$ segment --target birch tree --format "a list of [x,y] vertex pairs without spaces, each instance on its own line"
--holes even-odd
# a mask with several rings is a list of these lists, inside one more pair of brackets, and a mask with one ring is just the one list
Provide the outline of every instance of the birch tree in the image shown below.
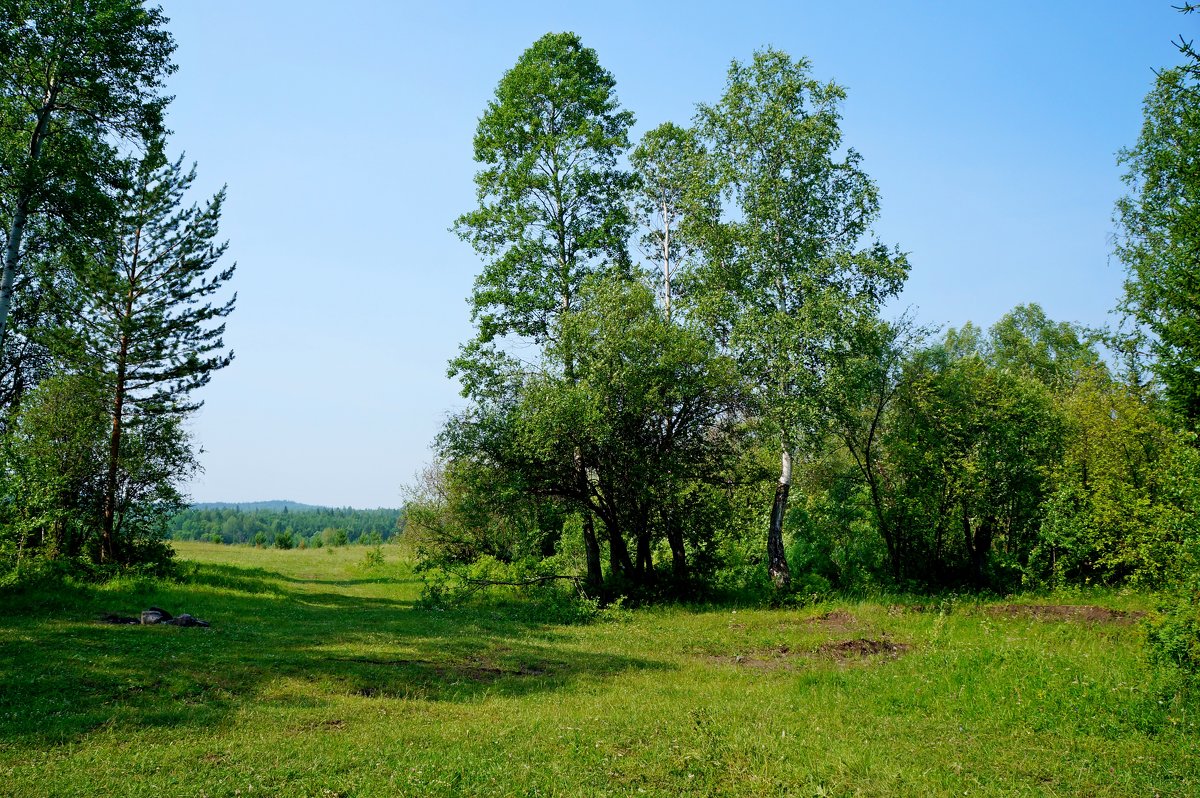
[[636,221],[642,232],[640,240],[643,254],[654,266],[660,278],[661,294],[666,319],[671,320],[673,299],[679,289],[678,273],[685,260],[694,254],[701,231],[718,216],[718,188],[711,160],[695,130],[665,123],[646,133],[631,154],[630,161],[637,179],[634,208]]
[[0,269],[0,352],[4,346],[14,294],[19,284],[31,222],[40,218],[77,234],[94,235],[112,221],[115,210],[112,186],[120,177],[121,160],[115,143],[125,137],[135,141],[162,131],[162,112],[169,98],[161,94],[163,79],[176,69],[170,60],[175,46],[160,8],[147,8],[139,0],[14,0],[0,4],[0,231],[3,259]]
[[883,301],[899,292],[908,269],[903,254],[867,237],[879,211],[878,189],[861,168],[861,155],[843,146],[839,122],[845,91],[839,85],[814,80],[807,59],[796,60],[776,49],[757,51],[749,64],[732,63],[723,97],[713,106],[699,106],[698,122],[709,141],[722,186],[735,211],[707,256],[706,279],[717,321],[728,328],[729,343],[758,394],[760,408],[779,436],[781,468],[770,515],[767,541],[769,577],[781,589],[791,582],[783,542],[783,525],[797,449],[822,438],[829,401],[837,401],[825,379],[829,358],[851,345],[856,318],[875,317]]

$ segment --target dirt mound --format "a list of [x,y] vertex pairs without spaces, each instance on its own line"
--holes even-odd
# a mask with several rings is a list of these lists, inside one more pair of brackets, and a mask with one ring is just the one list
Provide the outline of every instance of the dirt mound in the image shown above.
[[1107,623],[1130,625],[1145,616],[1145,612],[1117,610],[1093,605],[1015,605],[991,606],[987,611],[990,615],[1013,618],[1033,618],[1041,620],[1069,620],[1096,623]]
[[886,655],[892,658],[896,658],[910,649],[909,645],[886,640],[880,640],[861,638],[849,640],[831,642],[820,645],[817,650],[818,654],[840,660],[860,659],[876,655]]

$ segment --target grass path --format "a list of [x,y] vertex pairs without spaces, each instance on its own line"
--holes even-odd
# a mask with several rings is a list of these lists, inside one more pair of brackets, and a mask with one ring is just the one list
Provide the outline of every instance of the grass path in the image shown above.
[[[1200,794],[1200,705],[1173,682],[1150,674],[1140,658],[1140,630],[1126,620],[1061,619],[973,604],[917,608],[874,603],[835,603],[798,611],[670,608],[625,613],[619,620],[574,627],[540,624],[498,611],[436,612],[412,609],[420,587],[408,567],[389,552],[383,567],[367,568],[363,549],[278,551],[179,543],[195,573],[183,584],[129,583],[69,594],[9,597],[0,624],[0,796],[457,796],[853,796],[1195,796]],[[151,604],[211,620],[212,629],[107,626],[93,620],[106,612],[132,614]],[[1132,596],[1109,600],[1135,610],[1142,599]]]

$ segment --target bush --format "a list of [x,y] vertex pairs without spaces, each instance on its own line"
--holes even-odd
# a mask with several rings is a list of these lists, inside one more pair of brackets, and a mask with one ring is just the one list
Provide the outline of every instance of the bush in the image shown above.
[[566,624],[591,622],[601,614],[600,600],[583,596],[578,589],[578,583],[569,579],[546,578],[555,576],[547,568],[548,561],[527,560],[515,563],[503,563],[487,555],[468,565],[419,565],[424,581],[419,607],[440,610],[470,606],[484,606],[497,609],[502,608],[517,616],[537,622]]
[[1193,576],[1188,587],[1180,591],[1174,599],[1160,608],[1160,614],[1148,623],[1146,643],[1147,652],[1151,662],[1161,667],[1176,668],[1193,677],[1200,676],[1200,574]]
[[368,549],[365,556],[363,566],[368,569],[373,569],[382,566],[385,562],[381,545],[375,545]]

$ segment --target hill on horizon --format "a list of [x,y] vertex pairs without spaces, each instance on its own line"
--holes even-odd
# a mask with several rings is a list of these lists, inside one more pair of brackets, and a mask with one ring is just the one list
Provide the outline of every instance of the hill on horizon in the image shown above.
[[281,511],[285,509],[291,512],[305,512],[340,509],[398,509],[396,508],[341,508],[307,504],[286,500],[269,500],[267,501],[243,502],[197,502],[190,505],[191,509],[205,510],[210,509],[222,510],[227,509],[235,509],[247,511],[263,510],[268,511]]

